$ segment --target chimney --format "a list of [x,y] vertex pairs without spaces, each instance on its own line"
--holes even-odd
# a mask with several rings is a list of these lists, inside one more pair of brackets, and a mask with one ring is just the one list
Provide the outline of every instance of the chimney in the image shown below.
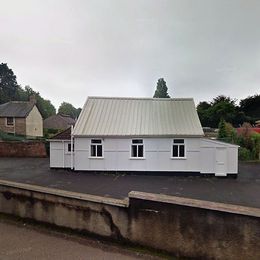
[[36,102],[36,96],[37,95],[34,94],[30,95],[29,100],[30,103],[32,103],[36,104],[37,100]]

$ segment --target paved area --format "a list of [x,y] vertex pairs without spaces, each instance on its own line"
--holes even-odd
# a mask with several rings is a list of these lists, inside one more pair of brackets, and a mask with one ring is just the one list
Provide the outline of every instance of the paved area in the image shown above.
[[17,259],[22,260],[27,260],[36,259],[40,260],[55,259],[69,260],[73,259],[97,259],[118,260],[125,259],[123,260],[146,259],[159,259],[159,257],[155,257],[128,250],[114,245],[83,237],[79,237],[47,229],[37,226],[32,226],[29,224],[17,223],[0,219],[0,230],[1,234],[0,239],[0,259],[11,260]]
[[105,173],[75,172],[64,170],[57,170],[49,169],[49,158],[0,158],[0,179],[31,184],[60,189],[116,198],[126,198],[129,191],[139,191],[164,194],[205,200],[260,208],[260,163],[239,163],[239,174],[237,179],[209,177],[192,177],[170,176],[159,176],[112,174]]

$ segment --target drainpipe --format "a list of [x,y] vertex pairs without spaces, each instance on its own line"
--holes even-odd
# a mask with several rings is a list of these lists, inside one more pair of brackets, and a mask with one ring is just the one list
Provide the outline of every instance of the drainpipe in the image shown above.
[[73,134],[72,136],[73,130],[73,125],[71,125],[71,170],[75,169],[74,168],[74,150],[73,147],[74,149],[73,142]]

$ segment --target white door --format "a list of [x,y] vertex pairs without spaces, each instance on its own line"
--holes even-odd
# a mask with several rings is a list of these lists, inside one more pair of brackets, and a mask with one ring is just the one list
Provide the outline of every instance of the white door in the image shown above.
[[224,148],[217,147],[216,150],[216,160],[215,175],[218,176],[226,176],[227,174],[227,149],[223,147]]

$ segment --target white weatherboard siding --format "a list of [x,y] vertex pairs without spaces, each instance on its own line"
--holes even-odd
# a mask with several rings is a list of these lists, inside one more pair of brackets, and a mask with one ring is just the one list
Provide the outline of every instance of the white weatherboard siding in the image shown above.
[[66,140],[62,141],[51,141],[50,144],[50,167],[53,168],[71,168],[71,153],[67,151],[68,144],[71,142]]
[[134,159],[130,158],[130,154],[131,138],[104,138],[103,140],[104,158],[90,158],[90,138],[74,138],[75,147],[74,164],[75,170],[86,170],[119,171],[169,171],[200,172],[200,138],[185,138],[186,154],[186,159],[171,159],[172,138],[144,138],[144,146],[145,154],[144,152],[145,159]]
[[238,146],[217,141],[203,138],[201,141],[200,155],[201,167],[201,173],[213,173],[220,176],[227,173],[232,174],[236,174],[238,171]]

